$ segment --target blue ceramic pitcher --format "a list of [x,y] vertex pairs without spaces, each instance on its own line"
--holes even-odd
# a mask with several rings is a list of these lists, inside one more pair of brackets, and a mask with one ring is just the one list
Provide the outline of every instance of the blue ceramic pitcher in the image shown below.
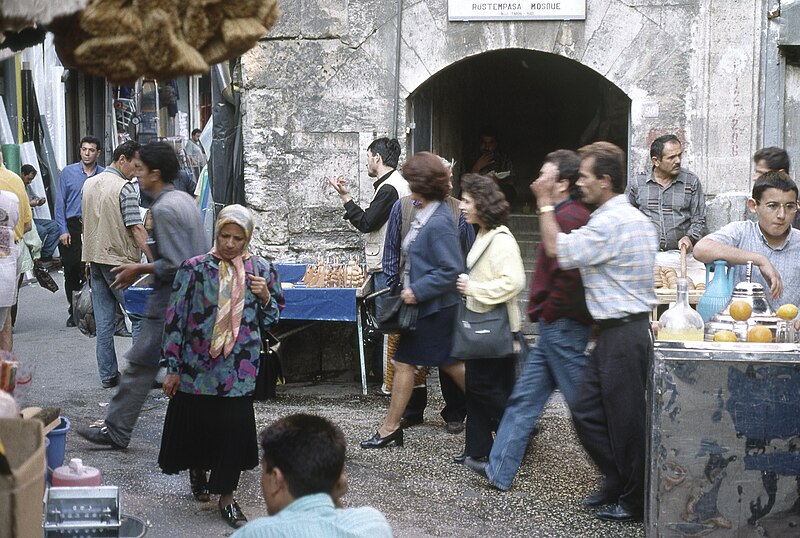
[[[726,260],[716,260],[710,264],[706,264],[706,288],[705,292],[698,302],[697,311],[706,323],[715,314],[724,308],[730,300],[733,290],[734,283],[733,282],[734,272],[733,268],[728,268]],[[713,264],[713,278],[709,283],[709,277]]]

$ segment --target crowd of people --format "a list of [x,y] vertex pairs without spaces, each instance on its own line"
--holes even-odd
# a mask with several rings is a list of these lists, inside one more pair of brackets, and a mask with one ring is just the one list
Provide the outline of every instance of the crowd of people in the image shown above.
[[[541,238],[529,287],[527,318],[537,324],[535,345],[527,350],[518,298],[526,284],[523,256],[509,226],[508,163],[501,163],[494,135],[481,138],[482,153],[470,171],[459,179],[460,199],[453,197],[453,163],[429,152],[415,153],[398,169],[401,147],[397,140],[379,137],[367,149],[366,167],[376,191],[364,209],[351,196],[346,178],[327,178],[344,205],[344,218],[365,235],[366,266],[377,290],[392,289],[417,313],[413,329],[388,334],[371,366],[384,380],[379,393],[390,396],[386,417],[374,433],[360,442],[362,450],[404,445],[406,430],[424,421],[428,370],[438,368],[445,405],[442,414],[448,433],[465,432],[463,449],[451,459],[482,477],[492,488],[510,489],[547,400],[557,388],[568,404],[578,437],[604,478],[601,487],[583,501],[601,520],[629,521],[643,518],[645,497],[647,373],[653,358],[654,265],[668,263],[680,249],[701,264],[724,258],[742,279],[741,264],[754,262],[754,280],[768,288],[771,305],[800,302],[797,232],[798,188],[789,176],[789,157],[780,148],[765,148],[754,155],[756,175],[748,208],[756,220],[733,222],[707,236],[703,190],[699,177],[681,166],[683,147],[676,135],[665,135],[651,142],[651,171],[628,179],[625,152],[609,142],[594,142],[575,151],[562,149],[548,153],[530,189],[537,202]],[[265,537],[297,528],[293,535],[391,536],[386,518],[371,508],[343,509],[341,499],[347,490],[344,435],[325,418],[302,414],[281,418],[260,433],[261,458],[252,399],[262,359],[262,335],[279,321],[284,302],[280,276],[271,262],[248,249],[255,227],[252,212],[240,205],[225,206],[217,216],[213,245],[209,246],[196,202],[181,186],[181,168],[173,147],[163,142],[119,144],[108,167],[99,166],[100,141],[88,135],[80,141],[80,161],[62,170],[55,198],[55,220],[33,218],[31,208],[46,203],[29,189],[37,170],[24,165],[21,178],[0,165],[0,317],[3,321],[0,344],[10,346],[11,308],[16,301],[20,254],[26,232],[37,231],[40,261],[63,264],[70,326],[74,325],[72,294],[90,279],[96,324],[96,355],[101,386],[116,389],[101,423],[77,430],[89,442],[119,450],[127,448],[148,393],[157,384],[169,398],[157,464],[166,475],[188,471],[188,489],[199,503],[217,496],[220,515],[242,537]],[[503,310],[513,342],[511,351],[462,360],[452,352],[462,310],[478,314]],[[145,277],[152,288],[145,313],[131,317],[132,345],[126,354],[127,368],[119,373],[113,338],[125,327],[123,290]],[[248,523],[235,497],[241,473],[260,463],[263,496],[270,516]],[[375,299],[378,318],[387,304],[386,294]],[[147,198],[148,218],[140,211],[143,195]],[[156,383],[160,366],[167,368],[164,381]]]
[[[383,350],[384,383],[381,392],[392,394],[387,417],[375,433],[360,443],[363,449],[376,449],[405,443],[404,430],[421,422],[413,400],[414,391],[425,388],[425,368],[436,366],[463,392],[466,426],[464,451],[452,458],[485,478],[492,487],[508,491],[520,466],[542,410],[555,388],[560,390],[570,408],[579,439],[605,478],[599,490],[582,501],[601,519],[613,521],[641,520],[645,497],[647,375],[653,356],[653,328],[649,319],[658,301],[654,292],[653,266],[679,265],[682,250],[690,269],[704,269],[704,264],[720,258],[736,267],[737,281],[742,280],[742,263],[755,262],[754,280],[768,288],[773,305],[798,301],[796,242],[791,224],[797,213],[797,187],[788,175],[789,161],[785,150],[765,147],[753,156],[757,173],[748,207],[757,220],[734,222],[707,237],[705,196],[698,176],[682,166],[683,143],[671,133],[654,139],[650,148],[651,169],[628,180],[626,155],[618,146],[600,141],[577,150],[557,150],[546,156],[538,178],[529,186],[537,202],[542,240],[536,254],[527,315],[537,326],[535,346],[527,353],[517,346],[512,354],[459,361],[445,350],[453,344],[454,304],[463,300],[468,310],[481,313],[505,304],[512,332],[521,330],[517,297],[526,282],[518,244],[508,228],[508,186],[497,173],[497,141],[493,134],[481,136],[481,153],[471,172],[493,171],[489,174],[468,173],[460,178],[460,213],[445,219],[451,172],[447,161],[423,151],[410,157],[398,174],[397,152],[388,159],[376,148],[391,147],[396,141],[378,138],[368,149],[367,168],[376,179],[373,202],[363,210],[351,198],[343,178],[328,178],[345,203],[345,218],[368,236],[368,245],[384,234],[382,265],[371,268],[377,286],[399,287],[404,303],[417,306],[416,329],[388,335]],[[473,226],[473,238],[459,232],[464,225]],[[453,398],[441,383],[447,407]],[[515,359],[519,354],[521,369],[515,376]],[[374,174],[373,159],[383,166]],[[376,299],[379,318],[383,305]]]

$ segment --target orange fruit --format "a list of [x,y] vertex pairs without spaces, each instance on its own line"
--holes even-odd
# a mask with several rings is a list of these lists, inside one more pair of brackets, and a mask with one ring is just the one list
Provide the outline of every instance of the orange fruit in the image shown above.
[[756,325],[748,331],[747,336],[747,342],[767,343],[772,342],[772,333],[770,329],[762,325]]
[[713,339],[716,342],[736,342],[737,338],[735,334],[731,331],[727,330],[720,330],[715,333]]
[[745,301],[740,300],[734,302],[730,305],[729,312],[732,318],[737,321],[746,321],[751,316],[752,312],[752,306]]

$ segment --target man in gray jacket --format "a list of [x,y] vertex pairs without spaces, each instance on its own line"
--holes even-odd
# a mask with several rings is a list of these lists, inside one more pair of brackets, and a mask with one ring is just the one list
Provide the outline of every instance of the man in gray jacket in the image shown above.
[[177,175],[179,167],[175,152],[168,144],[157,142],[141,147],[139,154],[142,165],[139,181],[141,188],[146,189],[155,200],[151,208],[154,226],[150,243],[154,261],[146,264],[141,263],[125,264],[115,268],[116,278],[112,285],[117,288],[127,288],[143,274],[154,274],[153,291],[149,299],[140,334],[126,356],[129,365],[123,374],[119,389],[109,404],[103,427],[78,429],[78,434],[93,443],[120,449],[126,448],[147,395],[158,373],[165,314],[174,276],[179,266],[187,259],[207,252],[208,248],[199,211],[194,200],[190,195],[174,189],[171,183]]

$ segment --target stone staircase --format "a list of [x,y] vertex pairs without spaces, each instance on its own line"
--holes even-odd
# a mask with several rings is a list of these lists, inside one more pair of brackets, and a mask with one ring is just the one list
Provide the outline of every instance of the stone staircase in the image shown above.
[[512,214],[509,223],[509,227],[519,245],[526,274],[526,286],[519,296],[519,304],[522,315],[522,329],[527,338],[531,340],[535,338],[535,324],[528,321],[526,312],[529,292],[529,287],[535,265],[535,255],[536,249],[541,239],[538,223],[538,216],[534,214]]

